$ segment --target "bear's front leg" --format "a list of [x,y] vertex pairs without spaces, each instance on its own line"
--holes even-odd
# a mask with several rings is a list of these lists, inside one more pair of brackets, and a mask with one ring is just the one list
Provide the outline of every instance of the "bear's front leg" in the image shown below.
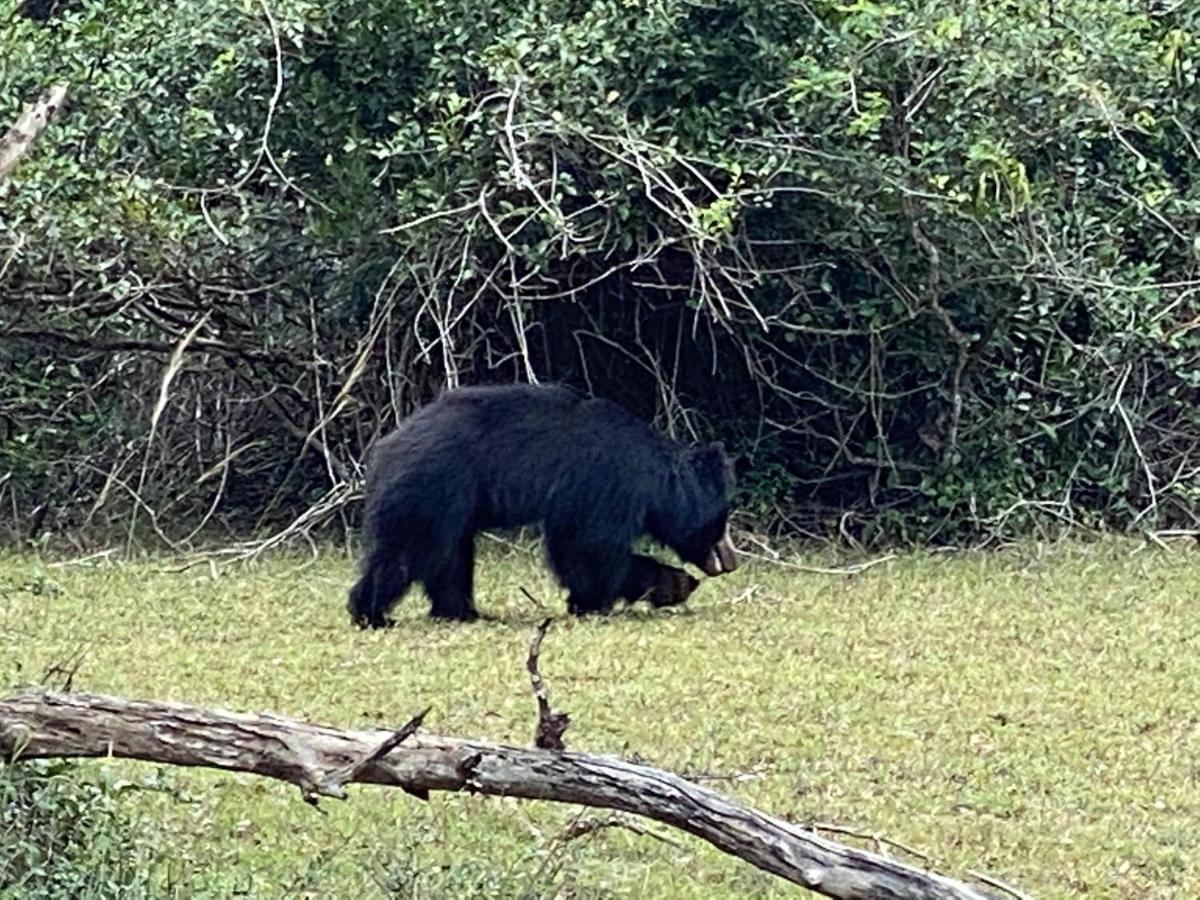
[[474,534],[467,532],[459,541],[457,549],[449,563],[424,583],[430,600],[430,616],[434,618],[461,621],[473,621],[479,618],[473,602]]
[[611,549],[578,547],[568,542],[551,542],[549,547],[551,564],[560,581],[568,590],[567,607],[572,615],[602,614],[611,611],[618,597],[630,563],[630,555],[627,549],[620,551]]

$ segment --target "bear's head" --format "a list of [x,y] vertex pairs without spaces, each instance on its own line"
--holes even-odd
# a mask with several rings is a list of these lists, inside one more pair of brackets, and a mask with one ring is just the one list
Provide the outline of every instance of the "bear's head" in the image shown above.
[[676,475],[678,482],[677,506],[661,516],[659,531],[662,540],[684,560],[712,577],[734,571],[737,567],[736,553],[728,533],[729,497],[734,481],[732,466],[721,444],[717,443],[689,450],[684,455]]

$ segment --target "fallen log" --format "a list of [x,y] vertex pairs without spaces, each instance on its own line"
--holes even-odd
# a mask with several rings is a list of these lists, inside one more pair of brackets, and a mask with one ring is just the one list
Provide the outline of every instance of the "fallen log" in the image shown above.
[[851,900],[892,897],[898,900],[979,900],[990,895],[969,885],[879,855],[842,845],[750,808],[671,773],[628,762],[574,752],[522,748],[414,733],[418,725],[411,722],[398,732],[347,731],[266,714],[246,715],[179,704],[35,689],[20,691],[0,701],[0,751],[9,759],[108,757],[248,773],[297,785],[307,799],[345,796],[344,784],[357,783],[397,787],[423,798],[433,791],[465,792],[576,804],[637,814],[682,829],[753,865],[826,896]]

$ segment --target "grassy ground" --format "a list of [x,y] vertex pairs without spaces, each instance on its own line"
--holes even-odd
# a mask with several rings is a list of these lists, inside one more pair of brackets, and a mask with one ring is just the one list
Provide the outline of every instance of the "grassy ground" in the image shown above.
[[[1196,553],[1135,552],[1127,543],[957,556],[912,555],[848,580],[754,564],[700,587],[686,610],[631,612],[600,621],[559,621],[546,639],[542,665],[555,704],[573,714],[568,745],[591,753],[638,754],[651,764],[686,773],[731,777],[709,783],[767,811],[798,821],[818,820],[883,834],[924,851],[944,871],[984,870],[1039,897],[1200,897],[1200,569]],[[484,556],[478,577],[479,606],[500,620],[461,627],[428,623],[418,594],[398,610],[401,626],[382,634],[349,628],[342,601],[352,573],[348,561],[280,559],[213,577],[205,568],[171,573],[161,564],[54,567],[28,557],[0,557],[0,680],[35,682],[46,668],[88,645],[77,688],[295,715],[344,726],[394,726],[430,702],[429,731],[527,743],[534,710],[522,661],[540,611],[519,591],[522,585],[559,612],[562,598],[534,559],[507,551]],[[446,794],[423,804],[400,792],[357,787],[347,803],[325,802],[317,813],[286,786],[209,772],[165,771],[134,764],[89,763],[151,789],[122,794],[122,803],[154,826],[164,888],[179,896],[330,897],[783,897],[797,891],[680,833],[668,843],[613,830],[562,847],[554,839],[577,809]]]

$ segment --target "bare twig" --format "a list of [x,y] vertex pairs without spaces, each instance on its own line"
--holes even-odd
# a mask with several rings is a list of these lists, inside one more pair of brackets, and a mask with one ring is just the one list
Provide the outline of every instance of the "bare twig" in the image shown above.
[[573,819],[556,838],[565,843],[584,838],[608,829],[625,829],[639,836],[650,837],[676,848],[682,848],[679,843],[667,836],[646,827],[634,820],[622,815],[616,815],[605,817],[579,816]]
[[797,563],[783,558],[762,541],[750,534],[741,534],[741,541],[755,544],[763,549],[765,553],[756,553],[743,548],[738,551],[740,555],[786,569],[814,574],[837,576],[851,576],[860,574],[872,568],[899,559],[896,553],[888,553],[873,559],[838,567],[823,567]]
[[[344,798],[344,786],[359,779],[366,769],[382,759],[398,747],[408,738],[415,734],[432,708],[427,706],[372,750],[353,763],[344,766],[326,776],[320,787],[320,793],[329,796],[338,796]],[[315,794],[309,793],[305,796],[306,801],[316,804]],[[422,798],[427,798],[427,793]]]
[[519,588],[522,594],[533,604],[537,607],[539,611],[546,612],[547,608],[544,603],[537,599],[532,593],[523,586]]
[[[172,352],[160,381],[158,400],[152,410],[148,434],[135,492],[140,496],[143,492],[149,468],[150,456],[161,417],[169,401],[171,384],[183,366],[184,356],[188,347],[208,322],[212,312],[207,310],[180,340]],[[127,549],[131,547],[135,536],[137,520],[137,507],[131,512],[127,530]]]
[[554,619],[547,617],[539,625],[530,645],[526,666],[530,676],[532,690],[537,702],[538,714],[534,737],[534,746],[540,749],[559,751],[565,750],[562,736],[569,724],[569,715],[564,712],[556,712],[552,710],[538,665],[541,643]]
[[1031,896],[1008,884],[994,877],[975,870],[968,870],[968,874],[975,878],[981,882],[997,889],[1020,900],[1034,900]]
[[91,646],[85,644],[80,646],[71,658],[62,662],[55,662],[48,666],[44,672],[40,681],[41,685],[49,685],[53,678],[62,678],[61,686],[56,689],[66,692],[72,691],[75,677],[78,673]]
[[814,831],[824,831],[861,839],[873,843],[876,847],[887,846],[899,849],[924,862],[929,863],[929,856],[925,853],[894,839],[875,833],[869,833],[849,827],[827,822],[814,822],[809,825]]

